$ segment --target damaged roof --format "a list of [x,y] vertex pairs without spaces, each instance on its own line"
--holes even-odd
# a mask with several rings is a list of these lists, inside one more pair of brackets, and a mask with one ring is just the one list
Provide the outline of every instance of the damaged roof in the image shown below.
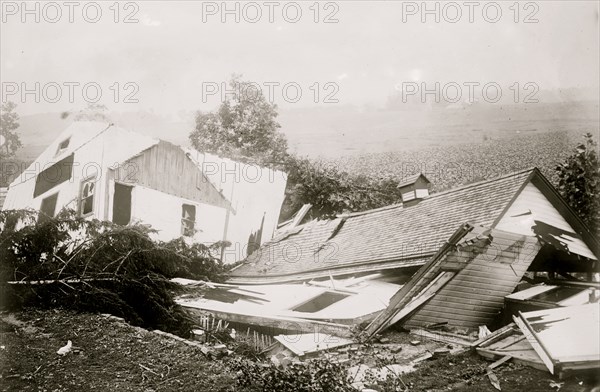
[[561,205],[556,208],[568,212],[570,223],[578,229],[587,230],[543,176],[536,167],[493,179],[475,183],[429,196],[417,204],[407,207],[399,204],[368,211],[342,215],[333,220],[313,221],[277,236],[247,258],[244,263],[231,272],[230,281],[236,283],[282,282],[308,278],[325,277],[331,274],[355,273],[403,267],[422,266],[445,242],[458,226],[467,221],[474,224],[493,228],[525,186],[532,180],[547,194],[552,193],[552,201]]

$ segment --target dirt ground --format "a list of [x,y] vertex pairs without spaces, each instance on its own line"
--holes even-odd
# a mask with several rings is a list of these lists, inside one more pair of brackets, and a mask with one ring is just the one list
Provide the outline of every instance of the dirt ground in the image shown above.
[[[0,390],[5,391],[80,391],[85,390],[108,391],[231,391],[236,379],[221,361],[210,361],[197,349],[145,330],[132,327],[100,315],[79,314],[68,311],[49,310],[45,311],[30,310],[12,314],[2,314],[0,325]],[[71,339],[74,351],[64,356],[57,355],[57,350],[66,344]]]
[[[227,366],[228,357],[221,360],[209,360],[196,348],[142,329],[130,326],[102,315],[81,314],[60,310],[28,310],[12,314],[0,313],[0,391],[77,391],[86,390],[109,391],[239,391],[235,383],[235,375]],[[415,371],[401,376],[403,382],[410,391],[495,391],[485,373],[487,362],[475,354],[468,352],[420,362]],[[591,391],[598,381],[575,378],[561,382],[548,373],[514,364],[509,362],[494,370],[503,391]],[[410,345],[411,335],[395,332],[387,335],[391,344]],[[58,355],[57,350],[66,344],[68,339],[72,341],[73,351],[65,356]]]

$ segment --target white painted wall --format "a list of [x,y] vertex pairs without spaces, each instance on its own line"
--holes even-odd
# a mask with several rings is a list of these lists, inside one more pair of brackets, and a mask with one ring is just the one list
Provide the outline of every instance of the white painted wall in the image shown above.
[[[158,140],[154,139],[99,122],[74,122],[17,178],[10,184],[6,200],[2,208],[5,210],[26,208],[39,209],[43,199],[58,192],[56,212],[66,206],[76,208],[81,181],[90,176],[95,175],[98,182],[94,199],[93,216],[99,219],[107,219],[104,215],[104,204],[106,188],[106,176],[109,168],[156,144]],[[37,175],[45,169],[71,154],[74,153],[74,160],[73,173],[71,179],[34,198],[33,194]],[[56,155],[58,144],[70,137],[69,147],[59,155]]]
[[[221,240],[224,228],[226,209],[190,201],[155,190],[136,185],[132,192],[132,222],[139,222],[149,224],[159,232],[156,238],[167,241],[181,236],[181,224],[182,204],[196,205],[196,227],[198,231],[192,239],[196,242],[211,244]],[[110,212],[112,220],[112,197]]]
[[263,232],[260,243],[270,240],[274,236],[285,195],[285,189],[287,181],[287,175],[283,172],[263,167],[241,163],[209,154],[202,154],[192,149],[188,151],[209,179],[223,194],[231,202],[236,214],[230,213],[225,238],[233,244],[223,252],[223,262],[230,263],[245,258],[247,254],[248,237],[259,230],[264,216]]
[[[3,209],[39,208],[43,199],[58,192],[56,212],[66,205],[76,209],[81,180],[95,173],[97,180],[93,216],[101,220],[112,220],[112,195],[114,183],[108,183],[106,175],[110,168],[155,145],[158,140],[100,122],[75,122],[63,132],[9,188]],[[259,230],[264,216],[262,243],[272,238],[277,226],[281,207],[284,199],[287,177],[285,173],[253,165],[249,165],[207,154],[201,154],[194,150],[187,150],[210,180],[232,204],[236,213],[230,213],[228,219],[225,209],[197,203],[197,226],[200,231],[194,239],[206,244],[225,239],[233,244],[225,251],[224,262],[233,262],[245,258],[250,234]],[[166,240],[179,237],[181,233],[181,207],[182,199],[146,188],[136,186],[132,198],[132,216],[152,225],[161,232],[160,238]],[[74,152],[74,167],[72,179],[33,199],[36,176],[43,170]],[[70,137],[69,147],[57,157],[56,152],[59,144]]]
[[[532,228],[535,220],[544,222],[558,228],[572,233],[576,233],[572,226],[568,223],[560,213],[533,183],[528,183],[498,223],[496,227],[497,229],[519,234],[527,235],[531,236],[535,235]],[[578,253],[595,260],[596,258],[586,244],[582,241],[576,238],[572,238],[569,246],[578,249]]]

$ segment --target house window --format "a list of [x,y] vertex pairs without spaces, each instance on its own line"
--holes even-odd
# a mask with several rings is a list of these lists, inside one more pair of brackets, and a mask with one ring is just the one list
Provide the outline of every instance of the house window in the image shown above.
[[73,153],[67,157],[47,168],[37,175],[34,191],[34,198],[57,186],[62,183],[71,179],[74,157]]
[[43,199],[41,203],[40,209],[40,213],[38,217],[38,223],[42,223],[55,216],[58,193],[56,193]]
[[298,312],[313,313],[320,311],[341,300],[349,296],[348,294],[327,291],[291,309]]
[[70,142],[70,138],[67,138],[67,139],[61,142],[58,146],[55,156],[57,156],[63,153],[68,147]]
[[130,223],[131,217],[132,197],[132,193],[133,187],[125,185],[119,183],[115,183],[114,189],[113,204],[113,222],[119,225],[126,225]]
[[191,237],[194,235],[195,231],[196,211],[196,207],[194,205],[184,204],[182,206],[182,216],[181,220],[182,226],[182,235],[185,236]]
[[95,187],[96,177],[92,177],[82,181],[81,186],[79,202],[79,210],[80,216],[85,216],[89,215],[93,213],[94,197],[96,185]]

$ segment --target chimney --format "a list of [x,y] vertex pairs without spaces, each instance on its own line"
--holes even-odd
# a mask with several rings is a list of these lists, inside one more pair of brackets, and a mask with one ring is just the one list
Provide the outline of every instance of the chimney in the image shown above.
[[403,206],[407,207],[418,204],[423,199],[429,197],[429,189],[431,182],[421,173],[405,178],[398,186],[399,191],[400,190]]

